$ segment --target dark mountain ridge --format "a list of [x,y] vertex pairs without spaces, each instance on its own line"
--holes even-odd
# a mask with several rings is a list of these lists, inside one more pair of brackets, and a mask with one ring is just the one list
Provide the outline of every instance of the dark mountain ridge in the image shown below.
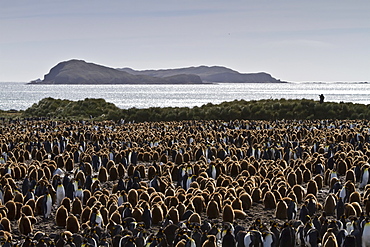
[[200,84],[202,81],[199,76],[180,74],[161,78],[144,75],[135,75],[122,71],[92,63],[88,63],[82,60],[71,60],[69,61],[61,62],[51,69],[49,73],[45,75],[43,80],[32,81],[31,84]]
[[139,71],[127,68],[116,69],[92,63],[88,63],[82,60],[70,60],[59,63],[51,69],[49,73],[45,75],[43,80],[39,80],[31,81],[30,84],[191,84],[214,83],[281,83],[282,81],[275,79],[269,74],[263,72],[259,73],[250,73],[246,74],[240,73],[231,69],[219,66],[214,66],[210,67],[206,66],[193,67],[174,69],[148,70]]
[[173,69],[147,70],[140,71],[129,68],[122,68],[118,70],[127,72],[134,75],[145,75],[159,77],[163,77],[175,75],[180,74],[191,74],[198,75],[204,82],[225,83],[279,83],[284,82],[274,78],[269,74],[264,72],[254,73],[240,73],[234,70],[225,67],[219,66],[199,66],[197,67],[193,67]]

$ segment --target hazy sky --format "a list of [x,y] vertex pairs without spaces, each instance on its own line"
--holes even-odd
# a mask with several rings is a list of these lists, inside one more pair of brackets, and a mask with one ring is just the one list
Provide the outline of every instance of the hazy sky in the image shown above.
[[5,82],[20,81],[25,82],[42,77],[59,62],[71,59],[79,59],[111,67],[130,67],[136,69],[172,68],[205,65],[216,65],[225,66],[244,73],[264,71],[281,80],[298,82],[313,81],[370,81],[370,1],[360,0],[240,0],[139,0],[132,1],[120,0],[101,1],[91,0],[40,0],[36,1],[22,0],[0,0],[0,81]]

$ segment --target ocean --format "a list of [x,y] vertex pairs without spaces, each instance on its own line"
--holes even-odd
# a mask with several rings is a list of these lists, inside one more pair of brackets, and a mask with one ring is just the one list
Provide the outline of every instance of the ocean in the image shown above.
[[227,83],[195,85],[31,85],[24,83],[15,83],[5,82],[0,84],[0,110],[25,110],[42,99],[47,97],[51,97],[57,99],[66,99],[75,101],[87,98],[102,98],[109,102],[113,103],[118,107],[123,109],[136,108],[163,107],[189,107],[200,106],[209,103],[217,104],[226,101],[240,100],[281,99],[308,99],[319,100],[319,95],[323,93],[326,102],[348,102],[364,104],[370,104],[370,83],[256,83]]

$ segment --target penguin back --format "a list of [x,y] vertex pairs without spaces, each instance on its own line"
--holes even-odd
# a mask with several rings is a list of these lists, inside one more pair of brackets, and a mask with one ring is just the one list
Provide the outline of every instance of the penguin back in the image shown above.
[[55,221],[56,225],[60,227],[64,227],[66,226],[66,222],[68,215],[68,211],[64,205],[60,205],[55,214]]
[[71,232],[72,233],[78,233],[80,230],[80,225],[76,216],[72,215],[69,215],[66,221],[66,230]]
[[222,218],[223,222],[225,222],[234,223],[235,215],[233,208],[232,209],[231,205],[227,204],[223,207],[222,214]]
[[279,200],[281,201],[278,201],[276,208],[275,215],[277,219],[287,219],[287,207],[288,209],[286,202],[283,200]]

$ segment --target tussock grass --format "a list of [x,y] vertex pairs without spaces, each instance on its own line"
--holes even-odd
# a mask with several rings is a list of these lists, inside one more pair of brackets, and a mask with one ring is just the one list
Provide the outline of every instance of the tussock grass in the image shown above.
[[121,109],[111,103],[107,102],[103,99],[96,99],[88,98],[78,101],[74,101],[48,98],[45,98],[18,115],[25,118],[34,117],[45,117],[55,119],[61,119],[80,120],[93,118],[95,120],[115,120],[124,119],[127,121],[144,122],[194,120],[224,120],[226,121],[238,119],[257,120],[277,120],[284,119],[288,120],[297,119],[307,120],[322,119],[370,119],[370,106],[362,104],[326,102],[322,104],[318,101],[303,99],[285,100],[287,99],[251,100],[253,101],[237,100],[215,104],[209,103],[199,107],[166,107],[162,108],[158,107],[154,107],[142,109],[135,108],[125,109]]

